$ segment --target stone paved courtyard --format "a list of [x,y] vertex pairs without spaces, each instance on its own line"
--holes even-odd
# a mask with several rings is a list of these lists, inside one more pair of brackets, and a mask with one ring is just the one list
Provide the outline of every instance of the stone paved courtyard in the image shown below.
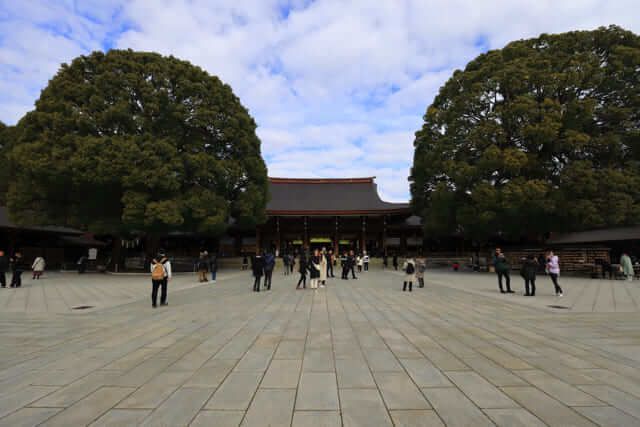
[[[51,274],[36,284],[27,279],[24,289],[0,289],[0,426],[241,426],[554,426],[640,426],[640,283],[562,278],[565,298],[554,297],[549,279],[539,277],[537,298],[523,298],[521,279],[512,277],[516,295],[498,295],[494,275],[428,271],[427,288],[402,293],[400,273],[374,270],[355,281],[331,280],[327,289],[294,291],[294,276],[285,277],[276,271],[272,292],[251,293],[248,272],[222,272],[217,284],[198,285],[193,276],[178,275],[170,285],[169,307],[152,309],[148,297],[148,277]],[[71,309],[79,305],[95,306],[85,311]]]

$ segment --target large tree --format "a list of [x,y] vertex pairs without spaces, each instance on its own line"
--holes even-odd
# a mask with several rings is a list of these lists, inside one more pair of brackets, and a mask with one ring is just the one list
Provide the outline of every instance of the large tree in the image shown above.
[[640,222],[640,37],[615,26],[597,30],[565,33],[512,42],[502,49],[487,52],[469,63],[464,71],[456,71],[441,89],[424,116],[424,126],[416,133],[414,161],[410,178],[413,208],[424,218],[425,228],[432,236],[461,232],[472,238],[483,240],[498,233],[513,238],[527,234],[571,230],[636,223]]
[[34,111],[28,113],[17,125],[17,138],[9,154],[15,173],[9,186],[8,204],[13,220],[18,223],[67,225],[100,233],[120,234],[140,231],[157,235],[170,230],[217,234],[223,231],[231,218],[244,225],[250,225],[264,221],[267,196],[267,176],[254,121],[228,86],[198,67],[176,58],[127,50],[112,50],[107,53],[97,52],[74,59],[70,65],[64,64],[42,92]]

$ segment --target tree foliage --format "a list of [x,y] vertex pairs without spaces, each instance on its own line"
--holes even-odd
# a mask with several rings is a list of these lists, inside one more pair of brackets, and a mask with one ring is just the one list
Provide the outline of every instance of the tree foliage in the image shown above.
[[640,217],[640,37],[615,26],[596,30],[541,36],[534,39],[512,42],[502,49],[484,53],[468,64],[464,71],[456,71],[441,89],[424,117],[424,126],[416,133],[414,160],[411,177],[412,206],[422,216],[428,233],[442,235],[459,232],[476,239],[484,239],[498,233],[513,237],[529,234],[638,223]]
[[159,232],[177,230],[217,234],[225,229],[230,216],[241,224],[249,225],[264,221],[267,196],[267,176],[254,121],[229,86],[190,63],[153,53],[113,50],[105,54],[98,52],[76,58],[70,65],[65,64],[42,92],[34,111],[28,113],[18,124],[18,138],[10,153],[11,164],[17,165],[9,187],[8,206],[14,220],[19,223],[67,225],[104,233],[126,233],[132,231]]

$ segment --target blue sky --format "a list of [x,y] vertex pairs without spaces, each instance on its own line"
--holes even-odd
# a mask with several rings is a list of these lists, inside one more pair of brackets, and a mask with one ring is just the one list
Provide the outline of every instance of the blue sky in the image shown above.
[[376,176],[381,194],[386,200],[401,201],[409,199],[407,178],[413,155],[413,133],[420,128],[424,112],[450,74],[484,51],[501,47],[512,40],[557,32],[616,24],[640,33],[640,16],[637,12],[637,0],[353,0],[220,0],[216,1],[120,0],[17,1],[0,0],[0,120],[12,125],[31,109],[41,90],[63,62],[92,51],[125,48],[171,54],[195,63],[230,84],[258,123],[263,152],[271,176],[310,177]]

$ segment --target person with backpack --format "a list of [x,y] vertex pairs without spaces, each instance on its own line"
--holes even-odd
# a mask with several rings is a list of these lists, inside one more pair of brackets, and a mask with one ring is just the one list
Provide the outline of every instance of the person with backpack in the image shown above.
[[171,280],[172,274],[171,263],[165,254],[161,250],[156,258],[153,259],[150,266],[152,278],[152,293],[151,297],[152,301],[152,307],[157,308],[157,300],[158,288],[161,288],[160,304],[164,306],[168,305],[167,298],[167,294],[168,280]]
[[412,286],[416,279],[416,266],[415,261],[410,255],[405,261],[401,269],[405,272],[405,276],[403,284],[403,291],[407,291],[407,284],[410,292],[412,292]]
[[275,257],[271,252],[264,254],[264,276],[265,274],[264,286],[266,290],[271,290],[272,278],[273,271],[275,267]]
[[538,262],[532,254],[528,254],[523,261],[521,268],[520,273],[524,280],[525,284],[525,296],[535,296],[536,286],[535,288],[536,274],[539,267]]
[[39,280],[39,279],[42,275],[45,269],[46,264],[45,259],[41,256],[37,256],[31,266],[32,267],[33,275],[32,279],[35,280]]

